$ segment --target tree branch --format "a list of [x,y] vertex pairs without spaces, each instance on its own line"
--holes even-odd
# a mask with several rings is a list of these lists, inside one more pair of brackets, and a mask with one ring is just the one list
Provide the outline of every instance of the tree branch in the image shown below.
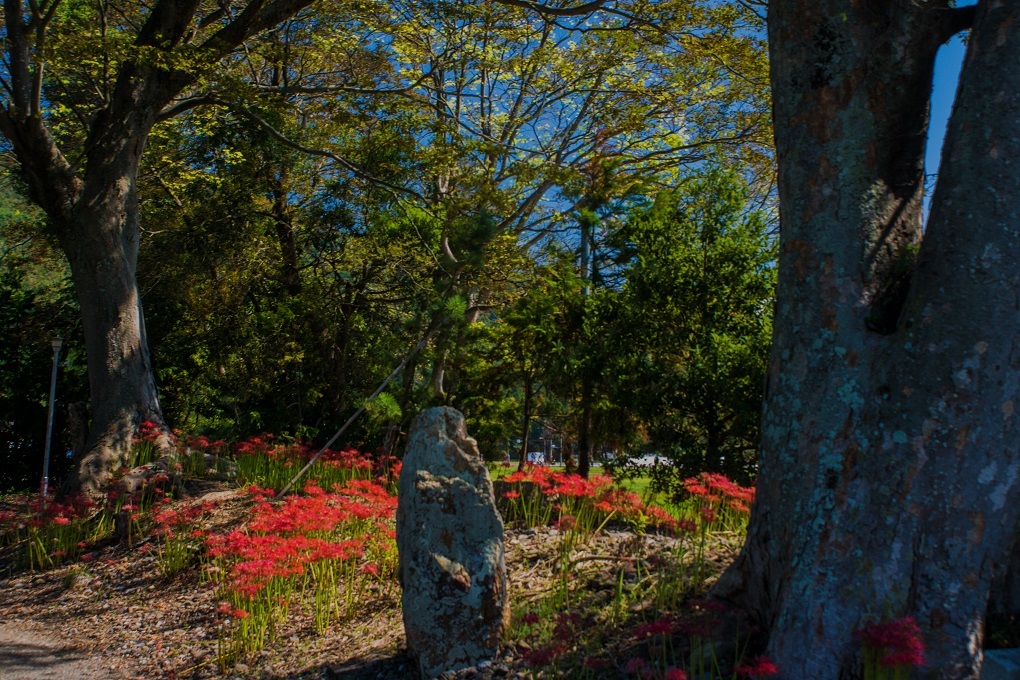
[[314,0],[274,0],[266,4],[264,0],[251,0],[237,18],[222,28],[202,43],[202,49],[210,51],[214,60],[224,57],[249,38],[268,28],[275,26],[311,4]]
[[217,104],[218,100],[211,95],[203,95],[201,96],[185,98],[164,108],[159,114],[157,118],[157,122],[163,122],[183,113],[200,106],[207,105]]
[[306,154],[330,159],[359,178],[387,189],[393,192],[409,195],[420,200],[425,198],[412,189],[395,184],[374,176],[368,173],[350,161],[331,151],[311,148],[290,139],[257,114],[246,107],[221,100],[215,100],[211,102],[222,106],[233,112],[242,116],[255,123],[275,139],[286,146]]
[[604,9],[605,0],[595,0],[571,7],[556,7],[535,2],[528,0],[495,0],[500,4],[518,7],[534,11],[540,14],[550,16],[577,16],[589,14],[599,10]]
[[29,115],[31,98],[32,79],[30,73],[30,65],[31,61],[27,35],[27,27],[22,19],[23,7],[20,0],[4,0],[5,25],[7,32],[7,51],[10,61],[9,66],[12,94],[11,98],[18,117]]
[[169,50],[176,46],[184,36],[198,8],[199,0],[159,0],[146,19],[138,33],[135,42],[135,46],[151,46]]
[[946,17],[943,23],[940,44],[947,42],[958,33],[969,30],[972,28],[976,14],[977,5],[972,5],[968,6],[952,8],[946,11]]

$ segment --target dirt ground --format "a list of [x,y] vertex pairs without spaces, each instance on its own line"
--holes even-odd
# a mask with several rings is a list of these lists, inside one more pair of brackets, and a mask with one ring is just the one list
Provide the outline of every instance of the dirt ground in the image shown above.
[[[274,640],[265,649],[224,672],[218,667],[215,585],[204,581],[197,565],[169,579],[160,574],[156,560],[144,541],[130,546],[112,541],[94,551],[92,560],[40,573],[11,570],[0,554],[0,680],[38,680],[51,678],[93,680],[241,678],[287,679],[402,680],[417,677],[405,651],[397,583],[373,586],[355,618],[334,624],[324,636],[318,635],[311,614],[294,607]],[[511,601],[525,604],[536,601],[551,589],[557,531],[548,529],[508,529],[506,540]],[[607,530],[594,537],[585,549],[597,557],[579,559],[593,569],[587,587],[611,589],[616,579],[609,570],[600,586],[598,570],[611,567],[614,557],[668,550],[671,538]],[[218,507],[203,528],[222,533],[244,524],[252,500],[234,490],[208,488],[192,502],[216,501]],[[510,644],[502,658],[482,671],[459,674],[458,678],[541,678],[548,674],[528,668],[521,658],[521,651]]]

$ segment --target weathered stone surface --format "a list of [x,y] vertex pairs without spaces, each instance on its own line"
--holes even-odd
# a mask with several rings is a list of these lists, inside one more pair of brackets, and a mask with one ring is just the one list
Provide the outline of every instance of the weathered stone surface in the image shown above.
[[421,413],[412,424],[399,482],[397,518],[397,538],[404,623],[409,652],[417,661],[422,678],[431,678],[496,659],[509,621],[503,523],[496,508],[492,486],[474,440],[467,435],[463,415],[451,408],[432,408]]

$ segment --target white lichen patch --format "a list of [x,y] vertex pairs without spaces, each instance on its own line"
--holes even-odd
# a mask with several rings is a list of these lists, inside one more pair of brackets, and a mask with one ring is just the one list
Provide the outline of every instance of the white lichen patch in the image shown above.
[[990,483],[994,480],[997,469],[997,464],[995,461],[991,461],[989,465],[982,469],[978,477],[978,482],[983,485],[986,485]]

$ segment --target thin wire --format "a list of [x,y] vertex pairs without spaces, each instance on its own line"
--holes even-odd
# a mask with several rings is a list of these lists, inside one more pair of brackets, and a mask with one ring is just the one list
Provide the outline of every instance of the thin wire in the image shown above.
[[330,439],[308,462],[282,490],[276,498],[283,498],[291,488],[311,467],[318,459],[339,437],[366,409],[367,405],[380,394],[396,375],[403,369],[413,356],[417,354],[444,323],[440,322],[423,337],[410,352],[379,386],[375,391],[362,405],[340,428]]

